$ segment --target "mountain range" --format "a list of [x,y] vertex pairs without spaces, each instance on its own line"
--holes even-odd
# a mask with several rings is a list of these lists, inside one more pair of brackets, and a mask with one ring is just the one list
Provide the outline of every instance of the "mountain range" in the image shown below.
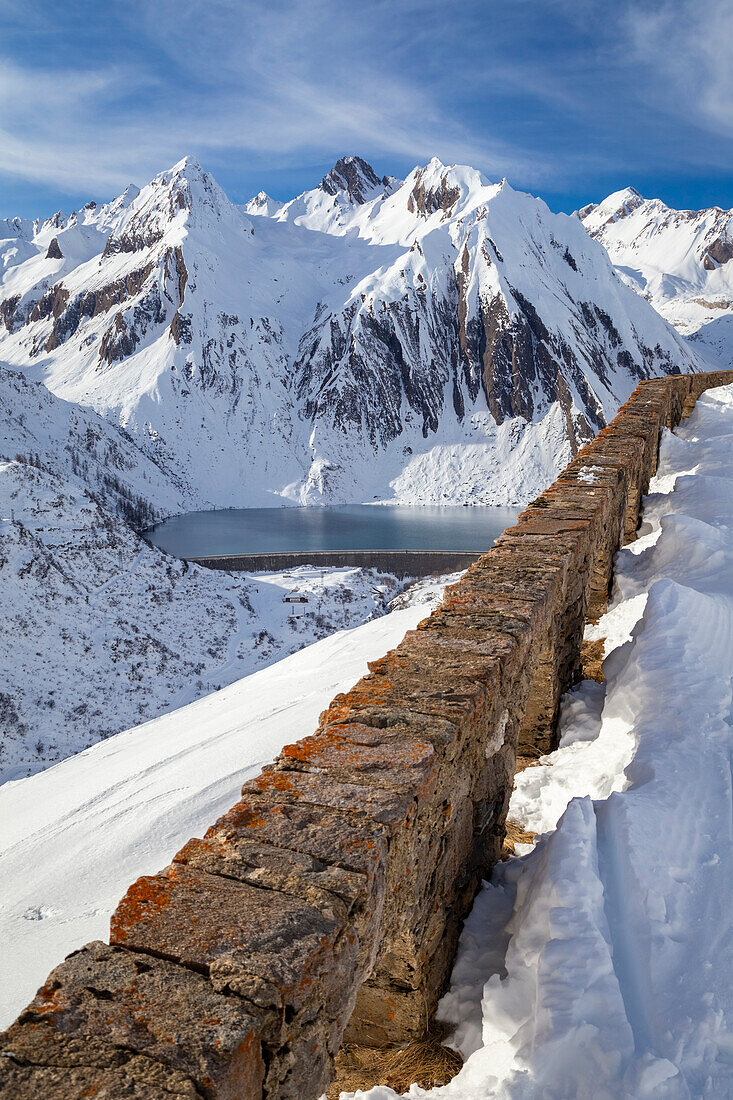
[[196,161],[188,157],[140,190],[131,186],[113,202],[36,222],[14,219],[0,223],[0,361],[79,409],[118,444],[131,474],[125,489],[148,518],[201,507],[384,501],[419,503],[520,503],[531,498],[614,413],[642,377],[700,368],[696,350],[615,272],[602,238],[594,241],[596,207],[577,217],[551,213],[543,201],[488,180],[473,168],[430,162],[401,180],[379,175],[360,157],[344,157],[313,189],[284,204],[261,194],[240,208]]
[[600,204],[589,204],[578,213],[587,231],[606,248],[617,270],[626,283],[649,301],[659,313],[690,339],[691,346],[713,366],[727,368],[733,361],[733,262],[733,212],[716,207],[697,211],[671,209],[658,199],[645,199],[632,187],[611,195]]
[[387,594],[368,575],[335,576],[313,587],[314,610],[298,625],[285,621],[281,596],[289,578],[243,578],[172,560],[146,544],[135,532],[165,516],[205,507],[383,501],[418,503],[523,503],[548,483],[581,443],[603,426],[643,376],[703,368],[731,320],[730,213],[676,213],[629,190],[570,216],[552,214],[544,203],[468,168],[432,161],[403,180],[378,174],[359,157],[346,157],[314,188],[285,203],[261,193],[243,207],[232,204],[213,178],[190,158],[109,203],[46,219],[0,221],[0,585],[5,629],[0,635],[0,779],[29,774],[120,730],[209,692],[327,632],[385,610]]

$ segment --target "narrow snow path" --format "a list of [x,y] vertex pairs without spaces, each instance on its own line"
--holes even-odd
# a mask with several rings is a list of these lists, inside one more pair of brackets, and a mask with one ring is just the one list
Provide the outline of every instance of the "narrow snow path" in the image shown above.
[[[366,671],[366,663],[392,647],[430,611],[423,602],[386,615],[349,631],[342,631],[190,705],[115,736],[36,775],[0,786],[0,938],[6,946],[0,960],[0,1026],[5,1026],[31,998],[50,970],[70,951],[95,938],[107,939],[110,913],[135,877],[162,868],[187,838],[199,834],[238,799],[242,783],[276,755],[283,745],[313,733],[320,713],[336,693],[347,689]],[[443,588],[431,585],[432,605],[439,601]]]
[[106,581],[91,591],[89,595],[94,598],[117,584],[122,578],[126,578],[136,571],[143,560],[147,552],[147,547],[142,547],[139,552],[133,559],[127,568],[115,573]]
[[[598,1100],[677,1100],[733,1097],[733,979],[731,769],[733,710],[733,386],[709,392],[677,433],[664,436],[660,468],[645,503],[643,537],[617,555],[615,592],[608,612],[590,634],[606,638],[605,685],[583,683],[564,699],[561,748],[518,776],[509,817],[540,836],[527,853],[499,866],[478,897],[464,930],[450,988],[438,1013],[453,1029],[453,1042],[467,1061],[450,1085],[427,1091],[414,1086],[407,1095],[455,1100],[565,1100],[571,1097]],[[390,1100],[397,1094],[383,1086],[353,1095],[371,1100]]]

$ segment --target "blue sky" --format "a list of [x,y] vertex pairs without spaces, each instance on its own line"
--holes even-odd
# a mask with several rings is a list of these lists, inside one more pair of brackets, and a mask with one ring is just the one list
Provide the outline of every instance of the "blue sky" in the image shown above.
[[141,185],[189,152],[195,155],[237,202],[262,189],[281,199],[313,186],[341,153],[361,153],[382,173],[403,175],[435,154],[447,163],[470,163],[494,180],[506,175],[514,185],[543,196],[553,209],[569,210],[630,184],[675,206],[733,205],[733,4],[728,0],[470,0],[459,4],[426,0],[205,0],[62,0],[0,0],[0,216],[44,214],[115,196],[131,181]]

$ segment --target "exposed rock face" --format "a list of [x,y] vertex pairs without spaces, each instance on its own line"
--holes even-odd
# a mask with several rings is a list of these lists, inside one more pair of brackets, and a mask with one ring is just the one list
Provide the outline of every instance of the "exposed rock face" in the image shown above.
[[382,191],[390,185],[388,177],[379,178],[371,166],[359,156],[341,157],[321,181],[319,187],[329,195],[334,196],[341,190],[346,192],[352,201],[361,205],[372,198],[375,190]]
[[[430,180],[432,163],[423,172],[418,172],[407,202],[408,209],[411,213],[416,212],[425,217],[440,210],[447,216],[461,197],[461,189],[457,184],[451,185],[447,171],[442,175],[437,182]],[[428,177],[428,183],[424,177]]]
[[733,258],[733,237],[730,237],[726,234],[715,239],[706,246],[703,263],[706,270],[715,270],[717,266],[725,264]]
[[62,253],[56,237],[54,237],[50,243],[46,255],[46,259],[63,259],[63,255]]
[[584,622],[604,609],[611,581],[613,552],[635,536],[641,499],[655,470],[661,428],[675,426],[705,388],[733,382],[733,372],[645,381],[607,426],[454,586],[437,609],[322,713],[316,734],[284,748],[275,763],[243,786],[242,798],[204,834],[189,841],[160,873],[143,876],[130,887],[111,918],[111,946],[92,943],[59,966],[1,1041],[13,1100],[80,1095],[189,1096],[243,1100],[314,1100],[325,1089],[341,1039],[399,1041],[418,1033],[437,1000],[451,963],[461,923],[480,884],[500,854],[517,753],[538,756],[554,747],[560,694],[579,676]]

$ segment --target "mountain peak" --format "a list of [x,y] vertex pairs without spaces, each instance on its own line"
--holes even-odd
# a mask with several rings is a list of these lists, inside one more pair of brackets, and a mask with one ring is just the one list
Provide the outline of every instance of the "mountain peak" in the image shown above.
[[168,171],[171,176],[199,177],[207,174],[202,167],[195,156],[187,154]]
[[333,168],[323,177],[318,187],[329,195],[334,197],[345,191],[351,201],[361,205],[383,193],[385,188],[389,186],[390,180],[386,177],[379,178],[372,166],[360,156],[345,156],[338,159]]
[[610,195],[596,207],[597,212],[604,215],[609,220],[615,221],[627,216],[646,202],[642,195],[633,187],[628,187]]
[[166,196],[162,200],[172,217],[176,212],[208,209],[218,217],[229,210],[231,205],[226,195],[214,177],[204,169],[194,156],[188,154],[168,170],[158,174],[140,194],[136,202],[140,201],[148,190]]
[[406,180],[406,184],[412,184],[407,203],[408,210],[425,218],[441,210],[446,218],[453,213],[459,203],[471,194],[476,194],[489,185],[480,172],[468,166],[462,165],[445,165],[438,157],[434,157],[424,166],[415,168]]
[[247,214],[273,217],[284,206],[283,202],[273,199],[266,191],[262,190],[247,202],[244,208]]

